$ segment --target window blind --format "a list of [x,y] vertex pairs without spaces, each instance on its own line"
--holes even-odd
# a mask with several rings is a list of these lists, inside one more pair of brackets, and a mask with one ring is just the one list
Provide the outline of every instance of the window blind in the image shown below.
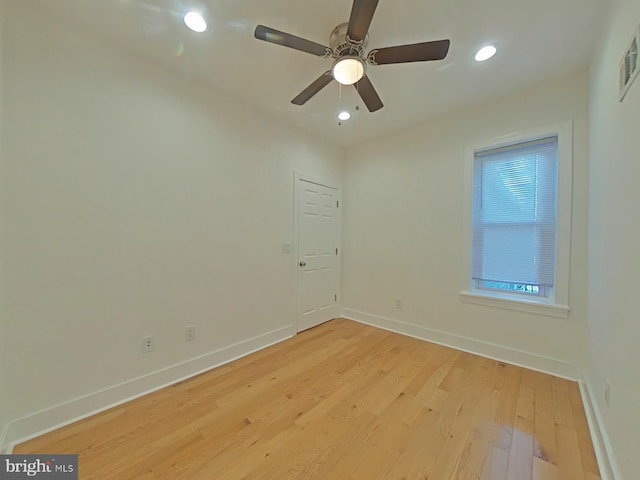
[[472,226],[472,279],[477,281],[500,282],[553,287],[555,273],[555,248],[556,228],[557,152],[558,140],[556,136],[505,147],[475,152],[474,164]]

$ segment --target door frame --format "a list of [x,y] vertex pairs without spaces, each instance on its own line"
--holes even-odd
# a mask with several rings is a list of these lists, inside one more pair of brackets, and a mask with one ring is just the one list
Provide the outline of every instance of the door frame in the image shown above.
[[299,203],[300,187],[300,182],[302,181],[326,187],[336,191],[336,198],[339,204],[336,210],[336,230],[338,254],[336,260],[336,286],[338,298],[335,306],[336,312],[336,316],[340,315],[342,308],[342,208],[342,189],[339,182],[330,180],[296,171],[294,171],[294,189],[293,248],[292,247],[295,291],[295,320],[294,324],[296,334],[299,333],[300,306],[299,245],[299,232],[300,224],[299,219],[300,207]]

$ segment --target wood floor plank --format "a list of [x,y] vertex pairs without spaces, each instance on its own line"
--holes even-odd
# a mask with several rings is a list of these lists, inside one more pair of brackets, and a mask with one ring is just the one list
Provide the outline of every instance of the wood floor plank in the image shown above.
[[558,453],[558,474],[559,478],[585,478],[585,474],[582,463],[576,430],[560,425],[556,425],[556,434]]
[[507,473],[509,454],[508,450],[505,450],[496,446],[492,445],[484,459],[483,469],[480,478],[482,480],[505,480]]
[[542,461],[553,464],[557,464],[557,454],[553,408],[553,401],[551,377],[543,374],[536,374],[535,409],[534,434],[535,433],[534,456]]
[[568,383],[566,380],[556,377],[551,377],[552,389],[554,421],[556,425],[561,425],[571,429],[575,429],[572,410],[569,396]]
[[440,413],[434,410],[428,409],[410,426],[404,443],[400,445],[389,445],[389,442],[380,442],[388,447],[393,449],[395,461],[388,470],[381,478],[389,479],[406,477],[407,478],[428,478],[444,447],[446,439],[443,432],[438,428],[440,424]]
[[[423,380],[422,385],[417,389],[415,385],[409,384],[405,390],[412,400],[409,406],[404,411],[402,415],[402,421],[408,425],[412,425],[424,409],[440,410],[450,394],[439,387],[441,383],[452,367],[457,356],[456,352],[450,351],[451,355],[440,355],[432,357],[434,365],[426,366],[423,372],[419,373],[414,379],[419,378]],[[428,377],[424,375],[424,371],[432,373]]]
[[583,467],[586,474],[599,475],[599,468],[597,464],[594,448],[590,437],[590,433],[583,404],[577,383],[573,382],[569,382],[568,389],[574,422],[576,429]]
[[495,417],[499,403],[500,397],[500,392],[490,387],[485,387],[479,400],[480,404],[473,421],[472,427],[466,440],[464,450],[457,466],[455,479],[476,480],[481,476],[482,472],[483,463],[488,451],[491,447],[490,439],[491,440],[493,421]]
[[473,420],[476,416],[479,408],[478,401],[480,397],[478,390],[483,387],[485,380],[485,366],[490,360],[469,354],[465,354],[457,364],[463,371],[459,378],[459,383],[456,387],[451,384],[446,386],[452,390],[447,401],[440,414],[440,428],[444,438],[444,445],[430,473],[431,478],[453,478],[458,465],[466,450],[465,440],[471,431]]
[[509,460],[507,471],[507,478],[510,480],[531,480],[533,475],[533,433],[534,427],[532,421],[523,417],[518,416],[516,419],[511,443]]
[[193,480],[270,480],[303,479],[350,480],[369,479],[596,480],[600,478],[579,391],[576,383],[339,318],[304,332],[281,343],[17,446],[14,453],[79,453],[80,479]]
[[236,430],[227,435],[222,434],[206,438],[201,443],[192,445],[190,449],[183,449],[173,452],[155,466],[153,470],[157,480],[190,480],[199,476],[203,478],[215,478],[217,472],[226,470],[236,463],[242,462],[246,451],[265,440],[256,431],[252,424],[242,423]]
[[533,460],[533,480],[559,480],[557,466],[542,459],[536,456]]

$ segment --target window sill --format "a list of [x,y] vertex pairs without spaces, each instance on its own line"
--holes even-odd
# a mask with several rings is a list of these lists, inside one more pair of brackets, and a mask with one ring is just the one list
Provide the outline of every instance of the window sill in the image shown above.
[[460,297],[463,302],[524,312],[541,315],[562,318],[567,318],[569,313],[570,308],[566,305],[550,304],[542,303],[516,298],[506,298],[501,296],[475,292],[465,291],[460,291]]

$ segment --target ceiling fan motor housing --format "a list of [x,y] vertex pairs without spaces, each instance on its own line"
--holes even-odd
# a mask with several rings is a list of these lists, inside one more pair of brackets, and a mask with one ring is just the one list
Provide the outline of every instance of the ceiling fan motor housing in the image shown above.
[[333,52],[333,56],[336,58],[346,55],[355,56],[365,58],[365,51],[368,45],[369,37],[368,33],[360,43],[352,40],[347,37],[348,23],[346,22],[334,28],[330,35],[330,46]]

